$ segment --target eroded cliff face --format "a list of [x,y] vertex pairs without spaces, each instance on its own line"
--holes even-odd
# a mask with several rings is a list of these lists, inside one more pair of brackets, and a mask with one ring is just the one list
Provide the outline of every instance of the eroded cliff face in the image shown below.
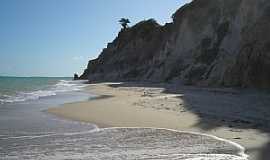
[[137,80],[164,82],[169,81],[182,82],[186,84],[201,85],[233,86],[250,87],[270,88],[270,0],[194,0],[194,1],[180,8],[173,16],[173,22],[162,27],[153,20],[143,21],[130,28],[121,31],[116,39],[105,48],[98,58],[90,61],[87,68],[81,78],[86,78],[92,81],[114,81]]

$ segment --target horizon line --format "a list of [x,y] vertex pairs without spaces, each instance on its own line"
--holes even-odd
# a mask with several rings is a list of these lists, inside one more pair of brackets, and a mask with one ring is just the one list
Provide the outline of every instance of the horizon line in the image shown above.
[[6,75],[0,75],[0,77],[4,77],[17,78],[74,78],[71,76],[20,76]]

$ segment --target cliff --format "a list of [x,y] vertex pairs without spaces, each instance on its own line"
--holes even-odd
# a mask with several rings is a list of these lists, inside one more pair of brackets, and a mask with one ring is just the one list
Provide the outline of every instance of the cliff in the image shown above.
[[194,1],[182,7],[172,16],[174,22],[161,26],[152,19],[141,22],[132,27],[125,30],[121,30],[115,40],[107,45],[98,58],[90,61],[87,68],[81,78],[91,81],[127,81],[131,80],[142,81],[151,81],[164,82],[171,81],[182,82],[186,84],[199,85],[224,86],[256,87],[261,88],[270,88],[270,1],[266,0],[194,0]]

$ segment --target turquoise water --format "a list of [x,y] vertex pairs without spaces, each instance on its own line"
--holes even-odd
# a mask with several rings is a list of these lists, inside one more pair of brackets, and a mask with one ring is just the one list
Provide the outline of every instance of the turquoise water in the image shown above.
[[72,78],[68,77],[0,77],[0,103],[6,103],[19,102],[29,100],[40,99],[38,98],[49,96],[53,96],[60,92],[73,91],[79,90],[83,85],[74,81],[72,81]]
[[6,94],[11,95],[19,91],[32,91],[36,90],[45,89],[57,83],[58,83],[59,80],[71,80],[71,78],[57,78],[39,77],[0,77],[0,93],[2,94]]

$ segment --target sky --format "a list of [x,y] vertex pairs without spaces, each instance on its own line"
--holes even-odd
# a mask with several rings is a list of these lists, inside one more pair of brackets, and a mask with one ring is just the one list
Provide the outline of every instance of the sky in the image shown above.
[[75,72],[81,74],[86,67],[89,60],[97,57],[105,46],[115,38],[121,28],[117,21],[122,17],[130,19],[132,26],[142,20],[153,18],[157,20],[161,25],[171,21],[171,15],[184,4],[190,2],[190,0],[0,0],[0,75],[11,76],[42,76],[47,77],[72,76]]

